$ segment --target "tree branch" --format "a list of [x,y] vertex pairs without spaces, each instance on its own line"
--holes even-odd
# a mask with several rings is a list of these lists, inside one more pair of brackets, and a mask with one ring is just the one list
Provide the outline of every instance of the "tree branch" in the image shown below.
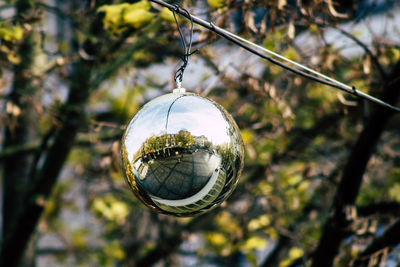
[[[91,133],[79,134],[74,143],[74,146],[79,146],[84,147],[92,145],[99,142],[104,142],[118,140],[122,137],[123,130],[113,130],[111,131],[106,131]],[[40,141],[36,140],[26,144],[10,146],[0,151],[0,162],[5,160],[11,157],[17,157],[23,155],[31,154],[35,153],[40,150],[41,146]],[[53,142],[50,141],[48,145],[49,146],[53,145]]]
[[123,60],[115,60],[118,64],[115,63],[98,78],[91,80],[93,70],[96,66],[94,61],[89,61],[81,58],[79,62],[75,64],[73,73],[71,77],[70,92],[67,100],[60,110],[59,114],[62,125],[57,130],[54,136],[54,141],[49,147],[41,170],[37,172],[36,180],[32,182],[30,190],[23,199],[23,210],[18,220],[14,225],[14,231],[10,232],[7,238],[3,240],[3,248],[1,252],[0,266],[15,266],[19,263],[31,235],[34,231],[37,223],[44,208],[39,200],[48,198],[52,188],[56,182],[69,153],[74,143],[79,129],[83,126],[86,121],[85,106],[91,91],[100,86],[101,82],[108,78],[124,64],[128,62],[131,58],[131,53],[144,45],[147,41],[147,37],[142,37],[129,48],[122,56]]
[[361,206],[357,207],[357,215],[360,216],[365,217],[375,215],[388,215],[394,217],[400,217],[400,203],[398,202],[381,202],[379,203],[375,203],[363,206]]
[[[32,101],[39,90],[39,86],[33,82],[33,74],[36,66],[37,54],[37,34],[32,30],[26,30],[18,48],[18,56],[23,60],[13,68],[14,74],[12,88],[7,105],[11,106],[13,110],[20,110],[17,113],[9,112],[5,132],[5,137],[3,147],[5,151],[14,146],[24,146],[30,143],[36,136],[37,121],[35,108]],[[23,198],[27,191],[31,181],[29,179],[29,167],[32,163],[32,159],[31,155],[22,155],[21,154],[11,156],[4,160],[3,177],[2,215],[3,221],[1,234],[3,240],[8,239],[10,235],[14,230],[24,205]],[[33,2],[24,0],[20,0],[15,3],[17,8],[17,18],[22,21],[24,17],[28,17],[33,12],[34,8]],[[1,250],[5,245],[3,241]]]
[[368,46],[355,36],[352,34],[346,31],[340,27],[336,25],[333,25],[319,22],[315,22],[316,25],[323,27],[330,27],[338,31],[345,36],[353,41],[363,49],[367,55],[369,55],[379,74],[381,79],[384,80],[387,78],[387,74],[380,63],[377,56],[368,48]]
[[[313,256],[313,267],[322,266],[332,266],[334,259],[338,252],[340,244],[348,232],[347,228],[350,222],[346,219],[345,208],[354,205],[361,185],[363,175],[366,170],[367,164],[376,147],[378,141],[384,130],[386,124],[394,114],[394,112],[384,108],[377,106],[365,126],[352,150],[345,167],[338,187],[335,195],[334,202],[332,207],[333,215],[326,221],[322,231],[322,235],[317,247]],[[390,103],[395,104],[399,96],[400,92],[398,89],[400,86],[400,60],[392,70],[383,89],[383,94],[382,98]]]
[[176,231],[159,242],[157,246],[141,257],[135,260],[135,266],[141,266],[145,267],[154,265],[156,263],[160,260],[166,257],[176,250],[183,241],[185,232],[192,232],[205,226],[209,224],[218,213],[218,207],[212,212],[203,214],[195,218],[190,222],[186,225]]
[[15,229],[8,238],[4,240],[4,245],[1,257],[1,266],[14,266],[18,265],[30,237],[36,226],[44,207],[38,203],[38,199],[42,198],[46,199],[50,194],[52,188],[55,183],[64,163],[71,148],[78,130],[84,120],[84,107],[89,95],[89,89],[88,79],[82,79],[81,73],[85,73],[85,77],[90,77],[91,69],[91,63],[82,60],[76,67],[72,79],[71,89],[67,101],[61,110],[63,117],[63,124],[57,131],[55,135],[54,142],[50,147],[47,153],[42,169],[34,181],[32,182],[33,186],[29,193],[23,198],[24,202],[24,210],[15,226]]
[[[287,254],[290,248],[294,245],[296,245],[294,240],[286,235],[279,234],[279,240],[275,247],[265,259],[261,265],[262,267],[277,266]],[[309,214],[314,211],[320,209],[321,203],[324,203],[326,198],[330,195],[324,194],[325,199],[322,200],[320,196],[317,194],[318,190],[315,190],[314,196],[311,197],[310,200],[303,209],[300,216],[294,220],[294,221],[288,228],[291,232],[295,232],[298,227],[297,226],[309,219]],[[332,173],[325,179],[327,180],[333,180],[338,174],[337,169],[334,169]],[[299,258],[300,263],[303,263],[303,257]]]
[[400,243],[400,220],[398,220],[390,226],[382,235],[378,237],[370,243],[368,247],[358,256],[353,265],[354,266],[373,266],[368,264],[371,258],[375,256],[381,256],[379,252],[386,249],[390,251],[394,247]]
[[370,57],[372,61],[379,73],[382,80],[386,79],[387,78],[387,74],[380,63],[377,56],[370,50],[366,44],[365,44],[355,36],[349,33],[343,29],[336,25],[336,26],[332,27],[337,30],[345,36],[352,40],[364,50]]

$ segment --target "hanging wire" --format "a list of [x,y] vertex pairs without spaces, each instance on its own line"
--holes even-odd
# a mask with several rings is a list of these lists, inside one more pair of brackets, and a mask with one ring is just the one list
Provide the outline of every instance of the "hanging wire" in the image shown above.
[[[190,39],[192,38],[193,28],[193,23],[200,25],[216,33],[246,50],[283,68],[294,73],[309,79],[341,90],[358,97],[383,106],[394,111],[400,112],[400,108],[392,105],[372,96],[357,90],[354,86],[350,86],[314,70],[295,61],[289,59],[272,51],[267,49],[217,26],[212,23],[199,18],[191,14],[185,9],[181,8],[178,6],[169,4],[161,0],[149,0],[149,1],[168,8],[173,12],[176,23],[177,21],[175,15],[177,13],[190,19],[192,27]],[[178,70],[175,75],[175,79],[177,82],[178,88],[181,83],[184,69],[186,68],[188,58],[186,58],[183,65]],[[184,57],[191,55],[190,50],[188,52],[186,48],[186,43],[184,43],[185,53]],[[278,60],[285,61],[297,67],[296,69]],[[183,41],[184,39],[178,24],[178,28]]]
[[[184,54],[181,58],[183,62],[183,63],[179,69],[175,72],[175,74],[174,78],[178,88],[179,90],[181,87],[184,72],[188,64],[189,57],[194,53],[198,51],[191,52],[192,43],[193,35],[193,19],[191,15],[187,10],[176,5],[174,5],[172,11],[181,39],[184,50]],[[180,26],[176,17],[176,12],[179,12],[180,10],[183,11],[190,20],[191,24],[189,39],[189,45],[187,45],[186,41],[183,34]]]

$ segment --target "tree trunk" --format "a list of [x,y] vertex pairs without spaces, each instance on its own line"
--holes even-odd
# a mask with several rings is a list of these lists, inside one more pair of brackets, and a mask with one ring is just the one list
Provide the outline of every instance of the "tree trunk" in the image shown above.
[[[332,208],[333,214],[327,221],[324,226],[321,238],[314,254],[312,266],[332,266],[335,257],[338,253],[341,242],[351,232],[347,229],[351,221],[346,219],[345,208],[354,206],[361,186],[363,176],[366,170],[368,162],[373,153],[389,119],[395,114],[395,112],[381,106],[377,106],[367,122],[356,143],[349,157],[337,190]],[[382,100],[391,104],[395,104],[400,95],[400,60],[393,68],[383,89]]]
[[[12,89],[7,102],[6,107],[8,117],[5,130],[5,137],[3,145],[3,149],[17,145],[21,146],[25,145],[33,140],[37,138],[37,115],[34,104],[35,100],[40,89],[39,84],[34,82],[34,72],[36,68],[36,60],[38,53],[38,36],[32,29],[26,31],[18,47],[18,55],[21,62],[14,67],[14,73]],[[25,195],[30,185],[30,168],[33,161],[33,154],[9,156],[4,160],[3,171],[2,227],[1,236],[4,247],[13,234],[22,209],[25,204],[23,201]],[[34,9],[33,1],[26,1],[22,0],[17,2],[17,17],[19,21],[30,16]]]

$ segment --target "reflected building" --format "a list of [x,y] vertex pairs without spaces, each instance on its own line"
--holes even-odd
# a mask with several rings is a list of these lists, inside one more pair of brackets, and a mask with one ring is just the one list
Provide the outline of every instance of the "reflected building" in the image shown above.
[[177,216],[188,216],[200,213],[211,209],[228,197],[236,185],[243,165],[243,144],[239,130],[229,114],[219,105],[207,99],[191,93],[174,93],[157,98],[145,105],[131,121],[123,137],[122,146],[123,163],[126,179],[134,193],[147,205],[156,211]]

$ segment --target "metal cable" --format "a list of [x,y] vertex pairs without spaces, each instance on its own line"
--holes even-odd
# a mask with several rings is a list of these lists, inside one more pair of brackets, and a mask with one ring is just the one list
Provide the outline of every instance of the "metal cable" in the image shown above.
[[[372,96],[357,90],[354,86],[350,86],[301,64],[285,57],[232,33],[209,22],[190,14],[186,9],[183,9],[176,5],[172,5],[160,0],[149,0],[149,1],[165,7],[171,10],[175,16],[175,12],[191,20],[191,25],[192,25],[190,38],[192,38],[193,28],[193,23],[200,25],[212,31],[252,53],[260,57],[269,61],[274,64],[294,73],[312,80],[346,92],[353,95],[385,107],[394,111],[400,112],[400,108],[392,105]],[[298,68],[294,68],[276,59],[276,58],[289,63],[297,67]],[[180,82],[183,75],[183,71],[181,75],[182,76],[175,75],[175,79],[180,77]],[[192,55],[185,50],[185,55]],[[178,24],[178,29],[182,37],[182,34]],[[185,61],[183,66],[186,67]],[[179,68],[177,72],[178,74]]]

